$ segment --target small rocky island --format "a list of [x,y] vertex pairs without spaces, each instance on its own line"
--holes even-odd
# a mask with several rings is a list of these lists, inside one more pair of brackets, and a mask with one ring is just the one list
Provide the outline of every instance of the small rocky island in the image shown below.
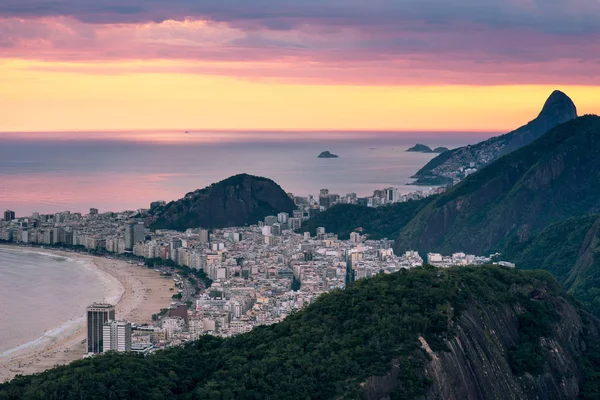
[[449,149],[445,147],[436,147],[435,149],[431,149],[430,147],[423,144],[416,144],[416,145],[408,149],[407,152],[411,152],[432,153],[442,153],[448,151]]
[[328,151],[324,151],[318,155],[318,158],[338,158],[338,155],[333,154]]

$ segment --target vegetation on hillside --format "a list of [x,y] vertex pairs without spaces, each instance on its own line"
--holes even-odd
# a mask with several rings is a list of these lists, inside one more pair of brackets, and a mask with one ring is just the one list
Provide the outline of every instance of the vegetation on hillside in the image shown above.
[[552,224],[536,235],[524,241],[520,241],[518,237],[514,236],[507,243],[501,257],[515,263],[520,268],[529,269],[540,268],[550,271],[561,283],[566,281],[578,257],[582,245],[587,234],[599,216],[594,215],[576,218],[572,218]]
[[[425,267],[358,281],[344,290],[337,290],[322,296],[307,308],[293,314],[279,324],[259,327],[247,334],[225,339],[207,336],[185,346],[161,351],[146,357],[130,354],[109,354],[82,360],[32,376],[18,377],[11,382],[0,386],[0,399],[154,399],[328,399],[357,398],[361,385],[368,377],[385,375],[394,359],[402,371],[393,398],[409,399],[424,394],[431,383],[423,374],[423,364],[427,359],[420,347],[418,337],[423,336],[435,351],[445,351],[444,339],[452,336],[462,311],[474,301],[481,306],[513,305],[536,320],[531,327],[523,323],[523,343],[539,343],[539,336],[548,334],[545,323],[553,323],[545,307],[540,314],[536,302],[526,294],[533,288],[539,287],[553,295],[560,295],[562,290],[548,273],[537,271],[518,271],[495,266],[484,267],[440,269]],[[536,373],[547,350],[524,346],[513,352],[515,370]],[[530,351],[541,354],[533,363],[524,360],[530,356]],[[588,361],[590,377],[597,371],[593,361]]]
[[339,204],[332,207],[303,223],[300,232],[309,232],[314,236],[318,227],[325,227],[327,232],[336,233],[340,239],[348,239],[351,232],[359,231],[363,234],[367,234],[369,238],[375,240],[385,238],[395,239],[404,225],[410,221],[422,208],[432,200],[432,197],[420,200],[413,200],[403,203],[399,203],[375,208],[355,205]]
[[183,198],[151,210],[152,214],[147,221],[152,229],[170,229],[183,231],[189,228],[198,228],[215,229],[227,227],[255,224],[269,215],[275,215],[280,212],[292,213],[295,208],[294,202],[282,188],[270,179],[244,174],[239,174],[213,184],[205,188],[188,193]]
[[519,342],[514,348],[510,349],[510,360],[513,370],[518,374],[530,373],[531,374],[539,374],[543,372],[543,368],[547,355],[547,350],[540,344],[540,337],[550,337],[552,334],[552,324],[557,321],[559,317],[550,304],[541,302],[531,301],[526,303],[526,311],[518,317],[520,328],[520,333]]
[[572,218],[550,225],[538,234],[525,241],[521,241],[516,237],[511,238],[507,243],[501,258],[515,263],[518,268],[527,269],[541,268],[550,272],[564,285],[567,290],[583,303],[586,308],[595,315],[600,317],[600,247],[597,224],[599,215],[594,215],[576,218]]
[[432,202],[426,207],[402,229],[395,248],[399,252],[410,249],[426,252],[432,251],[441,252],[466,251],[472,253],[481,254],[504,250],[501,246],[508,236],[535,234],[550,224],[569,218],[590,215],[600,210],[600,174],[596,168],[600,160],[600,118],[596,116],[584,116],[556,127],[531,144],[503,157],[465,179]]

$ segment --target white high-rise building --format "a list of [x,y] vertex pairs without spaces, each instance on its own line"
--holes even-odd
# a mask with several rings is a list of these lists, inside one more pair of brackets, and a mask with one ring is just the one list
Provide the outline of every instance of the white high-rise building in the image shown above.
[[107,321],[103,327],[103,352],[111,351],[124,352],[131,351],[131,342],[132,334],[131,323],[124,321]]
[[285,212],[284,212],[277,214],[277,219],[280,224],[287,224],[289,216],[289,214]]

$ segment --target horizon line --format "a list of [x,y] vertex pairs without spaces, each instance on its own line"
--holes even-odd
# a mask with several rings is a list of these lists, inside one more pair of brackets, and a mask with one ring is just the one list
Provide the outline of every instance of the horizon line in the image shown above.
[[506,133],[505,130],[489,129],[465,129],[439,130],[417,129],[318,129],[288,129],[284,128],[280,129],[229,129],[191,128],[187,129],[181,128],[164,128],[152,129],[148,128],[136,129],[129,129],[87,129],[45,130],[4,130],[0,129],[0,134],[21,134],[36,133],[34,134],[46,133],[50,134],[55,133],[126,133],[130,132],[143,133],[187,133],[191,134],[196,133],[284,133],[288,132],[293,133],[501,133]]

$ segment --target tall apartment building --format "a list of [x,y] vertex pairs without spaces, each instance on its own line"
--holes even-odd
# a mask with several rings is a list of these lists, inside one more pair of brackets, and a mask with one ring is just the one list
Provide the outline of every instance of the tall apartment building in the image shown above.
[[277,219],[280,224],[287,224],[289,218],[289,214],[285,212],[282,212],[277,215]]
[[276,223],[277,223],[277,216],[266,216],[264,220],[264,225],[267,226],[271,226]]
[[280,223],[276,223],[271,226],[271,234],[274,235],[278,236],[282,234],[282,228]]
[[199,242],[204,243],[208,243],[210,238],[209,233],[209,231],[205,229],[200,229],[198,232],[198,238]]
[[301,218],[289,218],[288,223],[289,228],[293,230],[296,230],[301,228],[302,222]]
[[208,243],[210,240],[210,234],[208,230],[207,229],[199,228],[190,228],[186,230],[186,235],[190,235],[193,234],[197,235],[197,240],[201,243]]
[[125,233],[125,250],[133,250],[134,245],[139,242],[143,242],[145,239],[145,228],[143,222],[137,223],[131,223],[126,226]]
[[102,351],[105,352],[109,351],[126,352],[131,351],[132,333],[131,323],[124,321],[115,321],[109,320],[103,324],[103,347]]
[[106,322],[110,320],[115,320],[115,307],[114,305],[99,303],[95,303],[88,307],[87,308],[87,349],[88,353],[103,353],[103,336],[104,332],[103,329]]
[[351,232],[350,235],[350,242],[355,243],[360,243],[361,239],[361,237],[359,233],[357,232]]
[[4,213],[4,220],[7,221],[11,221],[15,219],[16,218],[15,213],[14,211],[10,210],[6,210]]

